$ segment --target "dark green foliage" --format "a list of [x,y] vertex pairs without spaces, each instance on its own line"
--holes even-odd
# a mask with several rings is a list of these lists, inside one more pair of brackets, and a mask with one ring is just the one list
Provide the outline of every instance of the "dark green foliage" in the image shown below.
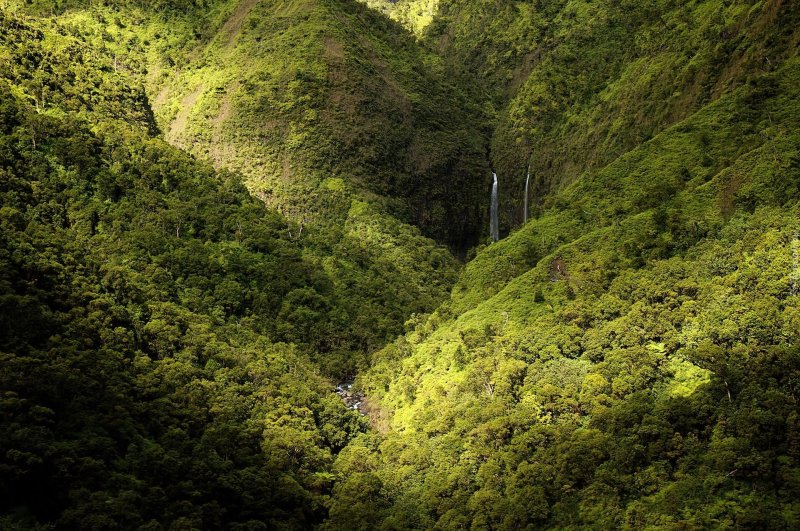
[[2,512],[15,514],[6,526],[51,522],[67,528],[136,527],[152,522],[198,527],[282,525],[306,526],[321,517],[321,495],[331,487],[325,475],[333,456],[364,424],[356,413],[348,411],[298,348],[270,341],[268,337],[291,340],[311,350],[320,343],[317,329],[297,325],[297,317],[284,314],[287,303],[302,311],[297,294],[318,312],[311,323],[329,323],[331,284],[315,266],[304,261],[299,246],[282,235],[285,221],[250,196],[234,176],[218,175],[162,142],[139,133],[108,126],[102,138],[90,132],[82,122],[48,117],[12,96],[6,84],[0,93],[2,198],[0,229],[0,351]]
[[601,168],[732,90],[757,80],[796,53],[800,15],[792,2],[751,0],[686,2],[662,1],[646,2],[609,0],[528,2],[440,0],[438,18],[427,30],[426,39],[441,50],[451,77],[481,81],[497,112],[491,143],[492,159],[500,177],[504,208],[502,223],[509,229],[520,226],[526,168],[531,167],[532,184],[531,201],[540,204],[549,193],[577,180],[586,172]]
[[[366,423],[356,412],[348,411],[319,373],[350,375],[365,355],[398,334],[410,313],[428,311],[443,295],[454,276],[454,261],[445,249],[345,193],[336,182],[317,193],[327,212],[341,212],[341,219],[313,230],[286,219],[249,194],[236,175],[216,171],[150,135],[157,129],[141,86],[147,57],[141,45],[123,49],[110,30],[127,28],[128,11],[120,12],[113,25],[100,29],[76,11],[57,19],[35,21],[2,11],[2,96],[0,100],[2,171],[1,332],[3,413],[2,442],[3,527],[55,523],[62,527],[206,527],[306,527],[322,519],[333,478],[329,472],[333,457]],[[115,12],[103,9],[91,16],[108,17]],[[126,47],[139,38],[128,33]]]

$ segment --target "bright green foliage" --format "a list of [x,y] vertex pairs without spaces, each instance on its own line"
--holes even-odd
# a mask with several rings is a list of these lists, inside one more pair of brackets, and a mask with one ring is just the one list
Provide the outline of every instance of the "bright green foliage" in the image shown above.
[[[0,10],[2,184],[0,276],[2,324],[2,441],[3,528],[54,523],[63,527],[159,527],[307,527],[324,516],[333,478],[330,472],[333,456],[367,425],[357,413],[348,411],[319,373],[346,375],[366,356],[398,334],[409,315],[428,311],[443,298],[454,279],[455,261],[448,251],[385,213],[386,200],[362,200],[342,178],[326,178],[313,193],[329,223],[290,221],[250,195],[235,174],[216,171],[152,136],[158,129],[145,92],[149,61],[186,49],[180,37],[201,27],[173,8],[151,18],[144,34],[134,21],[156,9],[151,3],[132,11],[102,8],[68,11],[54,19],[35,19]],[[158,31],[171,32],[152,46]]]
[[[324,302],[307,297],[300,291],[291,295],[280,315],[283,322],[276,331],[281,339],[298,341],[300,336],[314,339],[313,349],[326,354],[326,373],[352,372],[363,355],[384,345],[403,330],[403,323],[411,314],[428,312],[445,297],[455,278],[456,263],[448,251],[422,236],[418,230],[386,214],[387,201],[373,196],[364,201],[343,179],[326,179],[317,186],[307,186],[300,177],[290,185],[294,195],[282,203],[271,202],[289,216],[283,227],[284,235],[302,246],[304,259],[323,271],[330,280]],[[8,57],[2,74],[13,83],[12,89],[43,111],[56,115],[67,111],[102,124],[111,119],[155,131],[156,127],[142,85],[149,60],[168,52],[150,49],[171,45],[169,41],[150,47],[147,43],[181,16],[169,15],[165,21],[153,16],[152,25],[134,32],[119,17],[143,17],[142,12],[99,11],[76,11],[35,27],[23,18],[8,17],[3,25]],[[184,209],[194,208],[192,194],[183,194]],[[187,23],[173,32],[179,36],[194,26]],[[203,289],[216,285],[216,279],[210,277]],[[110,27],[99,24],[115,18],[116,22]],[[242,125],[243,130],[252,131],[251,125]],[[182,221],[175,219],[177,233]]]
[[85,41],[78,35],[59,27],[49,31],[39,25],[32,25],[24,19],[0,11],[0,79],[13,80],[12,90],[40,112],[62,112],[67,109],[85,118],[119,119],[151,132],[156,132],[155,119],[149,105],[143,85],[131,83],[131,77],[116,72],[113,56],[102,51],[87,47]]
[[[792,528],[800,525],[797,385],[800,380],[799,264],[800,229],[800,65],[796,55],[796,7],[760,4],[746,8],[730,6],[733,21],[748,14],[754,25],[737,27],[741,72],[723,74],[729,82],[660,121],[651,138],[619,137],[642,131],[640,123],[619,123],[620,130],[596,161],[575,156],[576,175],[560,170],[536,218],[497,244],[478,249],[446,303],[428,319],[415,322],[413,331],[375,355],[371,369],[359,377],[359,384],[382,409],[383,435],[369,444],[356,443],[379,490],[380,528],[646,528],[699,527]],[[613,82],[630,93],[618,108],[566,93],[552,125],[529,135],[541,147],[559,138],[558,156],[573,155],[569,145],[606,137],[604,122],[583,122],[578,109],[602,108],[612,115],[653,117],[664,100],[630,77]],[[614,73],[601,61],[573,70],[563,43],[530,76],[552,75],[556,87],[580,88],[587,77]],[[468,6],[441,21],[444,35],[467,28],[480,38],[515,39],[512,21],[505,19],[495,33],[457,19],[511,8],[512,3],[492,3],[495,8]],[[684,9],[717,12],[714,1],[677,6],[666,3],[647,13],[626,6],[625,16],[660,23]],[[657,38],[681,46],[710,46],[700,31],[709,20],[699,16],[679,32],[661,32]],[[328,527],[342,530],[357,517],[347,490],[335,491]],[[596,22],[605,5],[570,2],[563,9]],[[478,48],[486,72],[507,73],[488,45]],[[362,476],[364,469],[340,455],[343,486]],[[547,114],[530,108],[516,118],[526,124],[549,119]],[[526,101],[523,87],[513,99],[498,92],[496,102],[508,101],[509,110]],[[513,149],[513,142],[504,142],[502,121],[495,136],[496,151]],[[531,171],[550,172],[550,166],[534,156]],[[577,19],[574,31],[591,31],[592,25]],[[614,32],[593,34],[613,46]],[[519,2],[513,21],[528,19]],[[767,54],[772,64],[763,66],[753,57]],[[585,95],[596,98],[594,80]],[[629,53],[632,47],[619,44],[619,53]],[[685,78],[669,79],[685,89]]]
[[[457,263],[446,249],[423,236],[420,230],[462,250],[476,240],[481,224],[483,154],[485,138],[468,120],[475,113],[434,67],[421,67],[429,58],[399,29],[356,4],[315,2],[269,3],[217,1],[202,9],[165,11],[156,16],[150,8],[116,10],[104,8],[70,11],[55,21],[114,56],[132,78],[147,85],[160,126],[167,140],[219,166],[239,171],[252,193],[288,218],[287,235],[302,244],[307,259],[319,263],[332,279],[338,310],[321,314],[313,308],[284,310],[294,329],[329,315],[325,325],[317,325],[322,349],[336,354],[323,360],[329,372],[352,372],[366,353],[379,348],[398,334],[409,314],[429,312],[446,297],[456,277]],[[352,34],[362,34],[359,42],[350,42]],[[456,102],[444,99],[454,93]]]
[[440,0],[360,0],[371,8],[383,13],[398,22],[418,36],[423,35],[425,30],[435,19],[439,12]]
[[[424,234],[463,252],[477,241],[482,226],[488,170],[485,158],[487,136],[481,110],[444,74],[440,60],[422,48],[398,26],[351,0],[216,1],[207,8],[153,17],[151,9],[112,11],[102,9],[84,10],[61,17],[65,24],[75,24],[94,39],[107,34],[110,46],[132,64],[146,65],[148,90],[166,139],[202,158],[241,172],[252,192],[310,231],[340,226],[341,201],[332,201],[321,183],[331,177],[344,180],[348,198],[375,204],[391,226],[387,235],[394,238],[404,231],[398,221],[417,225]],[[108,21],[115,18],[120,22],[109,27]]]

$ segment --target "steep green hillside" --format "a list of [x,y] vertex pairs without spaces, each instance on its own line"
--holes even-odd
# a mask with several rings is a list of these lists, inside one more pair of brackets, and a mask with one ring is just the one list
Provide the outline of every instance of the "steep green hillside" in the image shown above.
[[365,200],[401,221],[419,226],[425,234],[462,252],[477,242],[482,225],[488,167],[482,112],[444,74],[438,58],[420,48],[403,29],[351,0],[275,1],[221,0],[183,15],[171,14],[164,23],[149,12],[122,12],[122,26],[112,27],[90,20],[85,9],[75,13],[71,22],[84,28],[94,25],[96,33],[108,33],[120,53],[134,41],[141,52],[136,60],[146,64],[152,101],[167,140],[213,163],[240,171],[255,194],[307,227],[334,225],[333,218],[340,216],[341,205],[330,206],[331,187],[341,188],[340,179],[349,199]]
[[[536,218],[497,244],[479,250],[453,290],[451,299],[408,335],[374,356],[372,368],[358,380],[370,397],[381,434],[359,437],[337,458],[337,470],[345,478],[335,487],[329,527],[340,529],[353,520],[367,522],[362,528],[402,526],[415,528],[712,527],[793,528],[800,524],[797,384],[800,380],[800,260],[800,67],[795,40],[785,38],[796,30],[798,9],[785,5],[771,25],[747,27],[757,40],[740,40],[742,51],[761,49],[771,64],[743,60],[737,80],[686,108],[687,115],[599,168],[585,161],[579,178],[564,175]],[[562,58],[547,70],[567,76],[562,87],[577,87],[591,71],[566,69],[572,62]],[[665,105],[664,100],[649,100],[628,80],[617,85],[632,94],[628,109]],[[603,131],[602,123],[561,137],[564,150]],[[529,133],[536,142],[552,142],[554,132],[543,129]],[[690,29],[663,33],[658,38],[674,43]],[[748,11],[755,21],[768,6],[759,4]],[[641,126],[620,124],[629,139]],[[366,491],[378,501],[357,503]],[[534,156],[531,170],[547,172]],[[713,9],[713,1],[693,7]],[[521,90],[510,106],[525,98]]]
[[[2,389],[2,526],[13,528],[53,523],[61,527],[237,527],[306,527],[322,518],[333,477],[329,472],[333,455],[366,423],[331,392],[332,384],[319,376],[320,366],[331,372],[350,371],[363,355],[398,333],[409,314],[431,308],[452,282],[456,264],[448,252],[361,198],[345,192],[341,178],[327,181],[327,199],[342,215],[313,232],[265,207],[228,172],[218,173],[154,137],[158,129],[144,89],[147,55],[156,52],[126,33],[129,54],[120,53],[124,21],[105,8],[98,11],[69,11],[53,19],[29,18],[0,10],[0,76],[2,84],[2,242],[0,253]],[[97,24],[114,20],[107,32]],[[153,28],[168,26],[154,17]]]
[[[54,28],[51,44],[41,44],[32,52],[21,44],[9,60],[9,70],[25,79],[26,97],[35,103],[37,90],[46,92],[63,85],[73,92],[74,108],[101,121],[121,116],[120,112],[103,108],[119,99],[107,80],[118,78],[141,99],[123,107],[151,110],[141,85],[153,86],[173,79],[161,68],[173,64],[177,84],[200,80],[210,89],[203,98],[192,96],[196,109],[182,96],[176,96],[181,113],[159,123],[167,140],[207,155],[210,149],[228,155],[217,157],[218,166],[241,171],[252,193],[287,217],[286,236],[301,243],[307,258],[323,268],[332,282],[336,300],[335,310],[316,308],[317,303],[298,294],[297,304],[311,311],[287,308],[301,328],[321,326],[315,349],[327,354],[322,361],[330,373],[350,373],[365,354],[380,347],[403,331],[403,324],[410,314],[428,312],[445,297],[455,278],[457,264],[448,251],[421,235],[419,230],[390,215],[389,210],[406,208],[402,197],[379,196],[359,184],[352,173],[322,173],[309,159],[323,143],[339,142],[357,126],[329,131],[321,124],[306,124],[301,117],[326,112],[313,97],[295,92],[316,91],[313,79],[298,80],[300,69],[325,68],[325,63],[314,63],[315,42],[309,41],[307,50],[289,46],[289,37],[303,41],[299,33],[278,37],[265,30],[282,57],[254,53],[252,46],[267,46],[258,34],[250,35],[250,48],[234,46],[252,8],[270,8],[266,3],[226,2],[162,6],[149,2],[136,7],[81,7],[86,3],[75,1],[47,22]],[[453,190],[453,198],[462,197],[461,207],[476,211],[480,201],[463,199],[472,195],[464,181],[440,179],[433,169],[430,180],[413,186],[398,182],[407,193],[431,194],[430,202],[420,198],[414,202],[423,211],[427,204],[443,215],[444,210],[434,198],[436,186]],[[296,33],[309,29],[297,21],[313,22],[309,3],[298,3],[295,18],[271,17]],[[199,110],[215,101],[230,118],[230,136],[218,135],[226,122],[216,115],[210,128]],[[481,215],[451,214],[464,222],[436,223],[463,236]],[[210,85],[230,81],[233,87],[244,87],[253,76],[262,78],[251,90],[238,90],[236,99]],[[151,100],[162,117],[171,103],[168,85]],[[439,138],[431,139],[431,148],[444,152],[461,149]],[[314,139],[296,143],[283,134],[293,127]],[[267,65],[280,84],[270,89],[262,83]],[[74,56],[80,59],[55,70],[48,63],[58,54],[66,64]],[[403,133],[387,117],[380,134]],[[431,166],[442,163],[436,154],[418,152]],[[278,164],[286,170],[285,180],[269,173]],[[362,168],[343,153],[337,162]],[[23,36],[11,30],[8,37],[28,43]],[[33,5],[25,9],[48,13],[46,7]],[[263,136],[278,121],[276,136]],[[292,328],[286,329],[286,337],[292,339]],[[231,28],[232,18],[242,24]],[[321,12],[332,17],[330,7]],[[282,102],[268,100],[269,93]],[[149,113],[151,131],[156,128]],[[40,54],[30,61],[29,54]]]
[[[271,2],[216,2],[164,10],[147,2],[136,8],[91,6],[76,2],[54,19],[59,26],[92,44],[113,71],[147,87],[162,132],[167,140],[223,167],[241,172],[251,192],[289,219],[285,234],[301,243],[308,258],[322,265],[334,284],[339,312],[331,315],[332,329],[321,336],[319,349],[337,354],[323,360],[332,372],[350,372],[363,354],[379,348],[403,330],[403,323],[411,314],[428,312],[443,300],[455,279],[458,264],[447,250],[424,237],[410,221],[460,249],[476,239],[482,223],[484,133],[468,130],[470,110],[435,71],[435,60],[421,52],[399,28],[354,4],[296,2],[278,9]],[[346,35],[361,35],[358,42],[350,43]],[[444,101],[449,92],[457,99]]]
[[440,0],[359,0],[371,8],[376,10],[398,22],[418,36],[423,35],[428,26],[436,19],[439,12],[439,8]]
[[575,181],[583,172],[602,167],[749,80],[776,69],[788,57],[795,55],[800,38],[800,19],[795,4],[781,0],[755,1],[599,1],[511,2],[444,0],[440,5],[441,15],[427,31],[428,40],[442,51],[452,76],[481,81],[493,100],[497,116],[491,147],[493,163],[500,175],[501,193],[505,191],[503,226],[510,230],[522,221],[522,200],[526,170],[530,163],[533,186],[531,199],[540,203],[548,192]]
[[147,133],[153,122],[141,89],[76,35],[57,25],[41,25],[0,11],[0,41],[3,51],[0,87],[0,416],[0,526],[5,529],[58,528],[279,528],[306,527],[323,518],[333,456],[366,423],[335,396],[308,354],[323,348],[329,335],[344,334],[335,316],[343,307],[323,266],[306,258],[304,247],[286,235],[287,221],[248,194],[236,175],[217,172]]

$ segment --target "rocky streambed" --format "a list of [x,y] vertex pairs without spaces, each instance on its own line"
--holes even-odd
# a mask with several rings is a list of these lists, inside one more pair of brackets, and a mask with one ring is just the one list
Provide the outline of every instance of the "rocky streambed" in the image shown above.
[[348,408],[358,411],[360,414],[365,415],[367,414],[366,404],[362,393],[352,390],[353,382],[344,382],[337,385],[335,390],[336,394],[340,396]]

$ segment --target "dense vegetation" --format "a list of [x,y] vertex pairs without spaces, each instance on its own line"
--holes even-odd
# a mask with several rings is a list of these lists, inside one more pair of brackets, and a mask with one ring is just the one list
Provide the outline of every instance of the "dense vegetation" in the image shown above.
[[[539,218],[481,254],[466,269],[450,300],[413,333],[377,354],[372,369],[360,379],[370,395],[392,412],[386,436],[360,439],[337,462],[348,478],[336,487],[341,493],[354,491],[353,483],[379,485],[386,509],[377,520],[412,521],[422,527],[474,526],[511,529],[528,526],[668,526],[791,528],[798,526],[798,408],[796,390],[800,374],[798,272],[800,213],[800,139],[797,135],[800,63],[796,59],[755,87],[735,92],[600,171],[566,189]],[[332,511],[337,523],[355,518],[346,502]]]
[[[412,333],[375,355],[372,367],[359,382],[380,406],[383,434],[360,437],[339,456],[336,469],[346,477],[336,487],[329,526],[343,528],[348,521],[427,528],[622,527],[727,527],[792,528],[799,525],[796,391],[800,367],[798,298],[800,206],[798,9],[780,3],[708,2],[623,5],[617,2],[547,4],[442,2],[441,17],[428,31],[456,67],[487,77],[500,113],[491,148],[501,175],[519,174],[518,199],[528,157],[542,203],[538,217],[496,245],[480,250],[459,279],[450,300]],[[349,493],[369,491],[379,500],[366,507],[353,504]],[[519,224],[519,211],[507,209],[506,226]],[[533,23],[542,34],[516,33]]]
[[541,202],[548,192],[573,182],[586,171],[601,168],[734,89],[780,67],[783,61],[797,53],[799,14],[792,2],[769,1],[597,1],[508,2],[443,0],[437,22],[428,29],[433,44],[443,50],[453,77],[466,75],[471,79],[487,79],[486,89],[495,105],[497,120],[491,143],[492,158],[506,189],[504,224],[510,228],[520,224],[526,167],[531,166],[534,199]]
[[[89,46],[85,33],[72,20],[37,22],[2,11],[0,22],[2,97],[2,231],[2,344],[2,419],[3,527],[25,527],[52,522],[61,527],[156,526],[171,523],[178,527],[307,526],[322,518],[333,477],[329,472],[333,457],[366,422],[343,404],[320,373],[345,374],[369,351],[399,332],[410,313],[428,310],[452,281],[454,260],[439,246],[396,222],[394,238],[374,252],[370,247],[386,220],[368,204],[345,196],[349,235],[338,234],[325,242],[350,261],[333,267],[320,257],[316,241],[300,238],[300,226],[270,210],[245,190],[238,175],[214,170],[152,136],[158,129],[136,68],[121,68],[114,50]],[[360,265],[356,272],[343,274],[350,262]]]
[[2,459],[2,504],[4,529],[55,521],[60,527],[106,528],[113,524],[128,528],[167,520],[186,527],[245,524],[307,523],[318,518],[319,497],[328,487],[327,471],[334,453],[363,425],[357,414],[344,408],[303,352],[296,347],[271,341],[270,337],[317,343],[320,331],[296,327],[295,314],[305,311],[303,301],[325,301],[331,290],[325,274],[303,260],[300,248],[280,235],[285,222],[252,199],[234,176],[220,176],[160,141],[115,129],[98,138],[82,122],[37,114],[3,87],[0,106],[2,140],[1,319]]
[[[0,10],[0,528],[310,528],[337,529],[800,528],[800,8],[779,0],[630,1],[326,0],[28,1]],[[503,240],[491,245],[479,244],[486,220],[490,165],[500,174]],[[367,417],[345,407],[328,380],[358,371],[355,387],[366,394]],[[531,167],[533,219],[520,223],[526,168]],[[462,270],[447,247],[459,254],[478,242]]]
[[[351,0],[304,2],[253,1],[217,2],[219,14],[204,14],[207,29],[198,39],[163,49],[147,59],[151,71],[149,84],[155,108],[169,140],[197,155],[242,172],[252,192],[300,223],[329,231],[341,214],[329,204],[329,182],[341,180],[348,194],[375,205],[398,220],[413,223],[425,233],[461,252],[478,242],[487,185],[486,134],[481,110],[445,76],[440,59],[421,48],[401,28]],[[118,43],[139,35],[139,40],[164,29],[158,25],[152,30],[119,31]],[[390,236],[400,229],[389,227]]]

